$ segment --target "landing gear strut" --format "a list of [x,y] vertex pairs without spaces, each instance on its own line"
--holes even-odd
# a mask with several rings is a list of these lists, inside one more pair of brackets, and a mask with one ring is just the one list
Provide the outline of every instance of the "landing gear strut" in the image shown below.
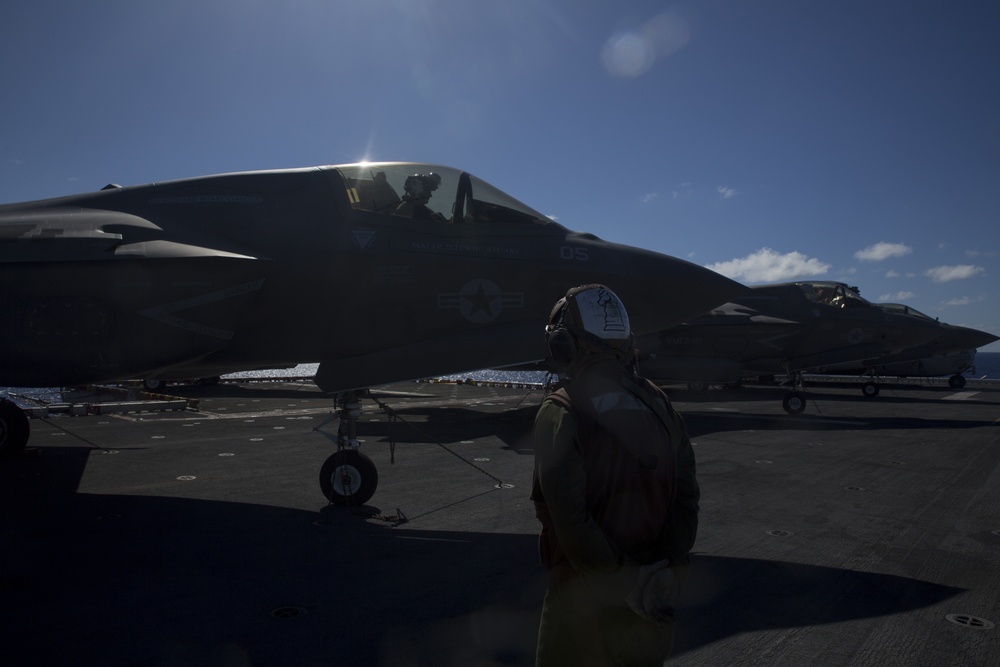
[[792,390],[784,396],[782,403],[784,410],[790,414],[800,414],[805,410],[806,404],[806,399],[801,371],[794,371],[789,374],[792,382]]
[[340,422],[338,427],[337,442],[338,450],[325,461],[320,471],[320,487],[330,503],[339,506],[362,505],[374,495],[378,482],[377,468],[371,458],[359,451],[360,444],[357,438],[357,421],[361,413],[360,395],[356,393],[348,393],[337,398]]

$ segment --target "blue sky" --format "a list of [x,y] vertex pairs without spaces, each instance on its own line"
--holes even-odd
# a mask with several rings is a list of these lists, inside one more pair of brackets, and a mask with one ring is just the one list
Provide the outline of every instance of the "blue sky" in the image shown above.
[[872,301],[901,301],[943,321],[1000,333],[1000,44],[1000,4],[994,2],[715,0],[685,3],[578,0],[293,0],[51,1],[5,4],[0,11],[0,203],[23,201],[98,189],[110,181],[126,185],[223,172],[377,160],[427,161],[464,168],[574,229],[692,260],[749,284],[800,279],[844,280]]

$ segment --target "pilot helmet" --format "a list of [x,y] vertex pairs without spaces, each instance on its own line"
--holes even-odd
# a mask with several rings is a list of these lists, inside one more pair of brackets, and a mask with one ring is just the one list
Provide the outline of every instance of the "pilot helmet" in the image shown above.
[[430,198],[432,192],[438,189],[441,183],[441,177],[437,173],[431,172],[426,175],[422,174],[415,174],[408,176],[404,184],[404,190],[407,196],[412,199]]
[[634,341],[627,312],[620,298],[608,287],[598,284],[592,284],[571,288],[553,307],[546,330],[546,342],[553,371],[566,371],[590,354],[611,353],[622,363],[630,363],[634,354]]

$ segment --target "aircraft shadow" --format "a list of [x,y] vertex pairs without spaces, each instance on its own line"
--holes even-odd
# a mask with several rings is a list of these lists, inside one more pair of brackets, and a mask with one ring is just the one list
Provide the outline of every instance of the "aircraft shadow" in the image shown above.
[[[533,424],[539,404],[526,402],[520,406],[497,413],[485,414],[481,408],[468,408],[449,406],[420,407],[393,409],[401,420],[390,425],[387,415],[376,421],[359,421],[358,426],[358,437],[392,439],[398,443],[420,443],[437,442],[446,444],[486,437],[498,437],[511,449],[518,451],[530,450]],[[337,426],[333,425],[330,430],[335,432]]]
[[[526,401],[516,408],[485,415],[481,408],[468,408],[457,406],[425,406],[395,409],[402,421],[389,425],[387,417],[373,421],[358,422],[358,437],[407,444],[435,442],[449,444],[485,437],[497,437],[510,449],[522,454],[533,454],[532,431],[534,417],[538,408],[537,401]],[[825,401],[809,394],[810,406],[805,414],[789,415],[782,412],[723,412],[698,410],[698,404],[675,399],[675,406],[684,418],[691,438],[713,433],[754,429],[805,431],[912,429],[968,429],[990,426],[993,422],[986,421],[890,416],[831,416],[814,411],[813,399]],[[855,399],[835,395],[836,400],[874,400],[861,397]],[[336,427],[334,423],[327,429],[335,435]],[[909,398],[898,400],[912,402]]]
[[751,429],[777,431],[844,431],[900,429],[971,429],[990,426],[993,422],[978,420],[956,420],[910,417],[846,417],[806,414],[793,416],[777,415],[770,413],[729,413],[682,411],[690,438],[714,433],[740,431]]
[[[378,523],[379,507],[298,509],[266,504],[280,499],[264,494],[254,503],[157,496],[80,494],[74,490],[90,451],[79,448],[48,448],[38,460],[0,466],[6,511],[0,521],[8,545],[0,572],[0,601],[10,611],[0,633],[8,664],[139,665],[187,664],[330,665],[531,665],[546,575],[537,561],[536,535],[424,530],[415,525]],[[900,577],[773,561],[698,555],[682,601],[675,655],[745,632],[840,622],[904,612],[940,602],[961,590]]]
[[897,576],[786,562],[693,554],[692,572],[683,592],[673,654],[678,655],[741,633],[819,625],[898,614],[937,604],[960,593],[963,589]]

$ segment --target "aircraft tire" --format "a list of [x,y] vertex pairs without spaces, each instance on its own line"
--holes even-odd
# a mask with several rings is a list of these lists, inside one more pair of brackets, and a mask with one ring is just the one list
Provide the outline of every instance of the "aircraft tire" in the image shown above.
[[19,407],[11,401],[6,399],[0,399],[0,458],[16,458],[22,455],[30,436],[30,424],[26,413]]
[[966,384],[966,380],[964,376],[957,374],[950,377],[948,381],[951,388],[955,389],[959,389],[963,388]]
[[801,414],[805,409],[806,405],[806,401],[804,393],[795,391],[786,394],[783,399],[782,404],[785,411],[790,414]]
[[689,391],[696,392],[702,392],[707,391],[708,387],[708,383],[700,381],[693,381],[687,383],[687,387]]
[[167,387],[167,380],[152,378],[142,379],[143,388],[147,391],[152,392],[161,392]]
[[323,464],[320,475],[320,485],[323,493],[332,504],[339,506],[356,506],[363,505],[374,495],[378,482],[378,474],[376,466],[368,456],[354,450],[346,449],[334,453]]
[[862,392],[864,396],[869,398],[876,397],[879,393],[879,386],[873,382],[869,382],[862,385]]

